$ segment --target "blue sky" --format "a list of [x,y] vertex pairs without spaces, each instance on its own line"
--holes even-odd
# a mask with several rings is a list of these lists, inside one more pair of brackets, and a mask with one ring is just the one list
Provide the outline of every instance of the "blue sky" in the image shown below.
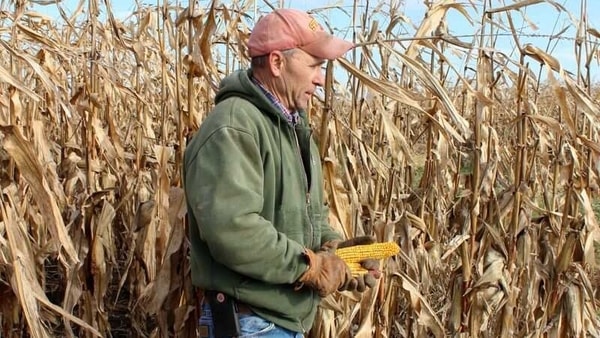
[[[519,12],[512,12],[517,28],[520,32],[519,40],[522,44],[528,42],[543,50],[548,49],[551,54],[558,59],[566,70],[574,72],[577,66],[574,50],[574,43],[573,39],[576,35],[576,27],[571,19],[579,20],[581,0],[554,0],[572,14],[572,19],[565,12],[560,12],[551,4],[546,2],[530,6]],[[303,9],[321,9],[334,6],[338,9],[322,10],[318,14],[331,23],[334,29],[340,29],[336,34],[349,38],[351,23],[350,15],[354,2],[346,0],[271,0],[272,4]],[[461,41],[472,42],[482,16],[483,4],[486,0],[471,0],[478,5],[473,9],[468,0],[458,1],[468,9],[469,14],[474,21],[472,26],[459,11],[451,9],[447,15],[448,33],[458,36]],[[426,9],[423,0],[386,0],[385,3],[404,3],[401,7],[406,18],[411,24],[404,24],[401,33],[408,37],[412,36],[411,25],[418,26],[423,19]],[[136,5],[134,0],[112,0],[113,13],[118,17],[124,18],[135,9]],[[495,47],[513,58],[515,45],[511,36],[500,36]],[[53,17],[58,17],[55,4],[33,8],[37,11]],[[600,13],[600,0],[587,0],[587,13]],[[72,12],[80,1],[76,0],[62,0],[61,5],[67,13]],[[596,82],[600,80],[600,70],[597,57],[591,67],[592,77]],[[590,15],[588,26],[600,31],[600,22],[595,15]],[[511,0],[492,0],[493,7],[499,7],[515,3]],[[554,39],[548,48],[549,36],[557,33],[566,28],[562,36],[569,39]],[[367,3],[374,7],[378,1],[356,0],[360,11]],[[268,9],[263,1],[257,1],[259,10],[264,11]],[[380,27],[386,27],[386,17],[382,17]],[[537,71],[540,67],[531,60],[532,69]],[[200,0],[201,6],[207,6],[208,0]],[[157,1],[141,1],[148,4],[156,5]],[[180,5],[187,6],[187,1],[181,0]],[[507,25],[506,16],[502,16],[503,22]],[[382,11],[386,12],[389,7],[383,6]],[[462,69],[464,65],[456,64],[457,68]],[[455,61],[460,64],[460,58]],[[542,37],[532,37],[537,35]]]

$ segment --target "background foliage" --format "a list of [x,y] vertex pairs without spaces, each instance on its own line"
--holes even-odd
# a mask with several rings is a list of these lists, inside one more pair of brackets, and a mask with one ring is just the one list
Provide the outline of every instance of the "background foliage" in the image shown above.
[[[464,4],[443,0],[429,4],[428,12],[411,37],[401,36],[407,25],[400,1],[376,3],[355,2],[353,8],[328,8],[350,18],[356,24],[348,29],[358,46],[347,58],[327,65],[327,83],[309,110],[323,159],[331,223],[348,237],[366,233],[401,244],[401,254],[385,263],[385,276],[374,289],[362,295],[345,293],[324,299],[312,337],[486,337],[531,337],[598,336],[597,253],[600,234],[596,218],[600,148],[598,141],[600,110],[597,87],[590,76],[598,65],[598,31],[589,25],[586,0],[581,0],[581,14],[567,13],[577,29],[572,48],[579,62],[575,73],[566,72],[545,46],[521,43],[514,24],[528,6],[554,6],[558,12],[567,10],[553,1],[524,1],[506,4],[495,1],[470,1]],[[197,316],[187,260],[186,224],[180,173],[184,146],[211,107],[218,81],[233,70],[248,65],[244,44],[256,15],[270,7],[242,1],[182,4],[159,1],[156,6],[140,6],[129,18],[116,18],[108,1],[83,1],[70,15],[63,11],[58,21],[31,10],[31,1],[1,1],[0,7],[0,244],[0,335],[5,337],[96,336],[193,336]],[[446,12],[457,11],[475,27],[472,41],[461,41],[447,32]],[[517,49],[509,53],[496,47],[498,35],[512,35]],[[452,61],[468,59],[469,66],[459,70]],[[321,8],[313,11],[332,28]],[[473,7],[480,18],[471,17],[465,9]]]

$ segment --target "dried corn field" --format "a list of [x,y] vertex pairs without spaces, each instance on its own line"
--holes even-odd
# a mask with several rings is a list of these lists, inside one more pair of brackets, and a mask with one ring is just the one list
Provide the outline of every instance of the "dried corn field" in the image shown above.
[[[412,28],[402,12],[402,1],[374,3],[359,1],[353,6],[314,10],[323,23],[333,11],[355,23],[344,31],[360,45],[344,59],[327,64],[327,85],[308,111],[321,148],[332,224],[348,236],[372,233],[381,241],[395,240],[403,250],[385,264],[384,276],[376,288],[362,295],[346,293],[325,299],[310,337],[600,337],[598,301],[600,230],[594,211],[598,201],[600,169],[600,111],[598,86],[591,80],[600,60],[598,27],[588,26],[588,1],[581,0],[581,13],[570,13],[557,2],[537,0],[513,2],[474,0],[462,4],[444,0],[431,3],[426,16]],[[219,79],[233,70],[248,65],[244,45],[255,17],[269,8],[268,4],[238,1],[186,3],[159,1],[155,6],[139,7],[126,19],[114,15],[110,1],[84,1],[55,20],[31,9],[32,1],[0,1],[0,331],[0,337],[194,337],[196,313],[187,260],[186,224],[180,173],[183,148],[210,108]],[[569,73],[545,45],[523,44],[514,23],[524,19],[527,8],[550,6],[570,19],[577,33],[557,32],[550,39],[571,39],[578,66]],[[448,34],[446,16],[449,11],[461,14],[475,34],[462,42]],[[516,48],[507,52],[496,45],[498,35],[510,35]],[[453,62],[457,55],[471,66],[460,69]],[[35,2],[61,8],[52,0]]]

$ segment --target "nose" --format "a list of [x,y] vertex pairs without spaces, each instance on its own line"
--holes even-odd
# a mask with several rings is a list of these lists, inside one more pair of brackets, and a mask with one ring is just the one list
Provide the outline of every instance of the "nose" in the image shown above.
[[319,68],[315,77],[314,82],[315,85],[323,87],[325,83],[325,74],[323,69],[321,68]]

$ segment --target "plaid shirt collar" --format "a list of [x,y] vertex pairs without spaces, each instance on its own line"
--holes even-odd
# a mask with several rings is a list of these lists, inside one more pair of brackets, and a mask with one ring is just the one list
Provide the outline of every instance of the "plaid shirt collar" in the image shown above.
[[256,84],[262,91],[269,100],[272,103],[279,109],[282,115],[285,119],[291,126],[295,126],[298,122],[299,118],[299,114],[296,112],[291,112],[283,105],[281,101],[253,76],[251,78],[254,84]]

